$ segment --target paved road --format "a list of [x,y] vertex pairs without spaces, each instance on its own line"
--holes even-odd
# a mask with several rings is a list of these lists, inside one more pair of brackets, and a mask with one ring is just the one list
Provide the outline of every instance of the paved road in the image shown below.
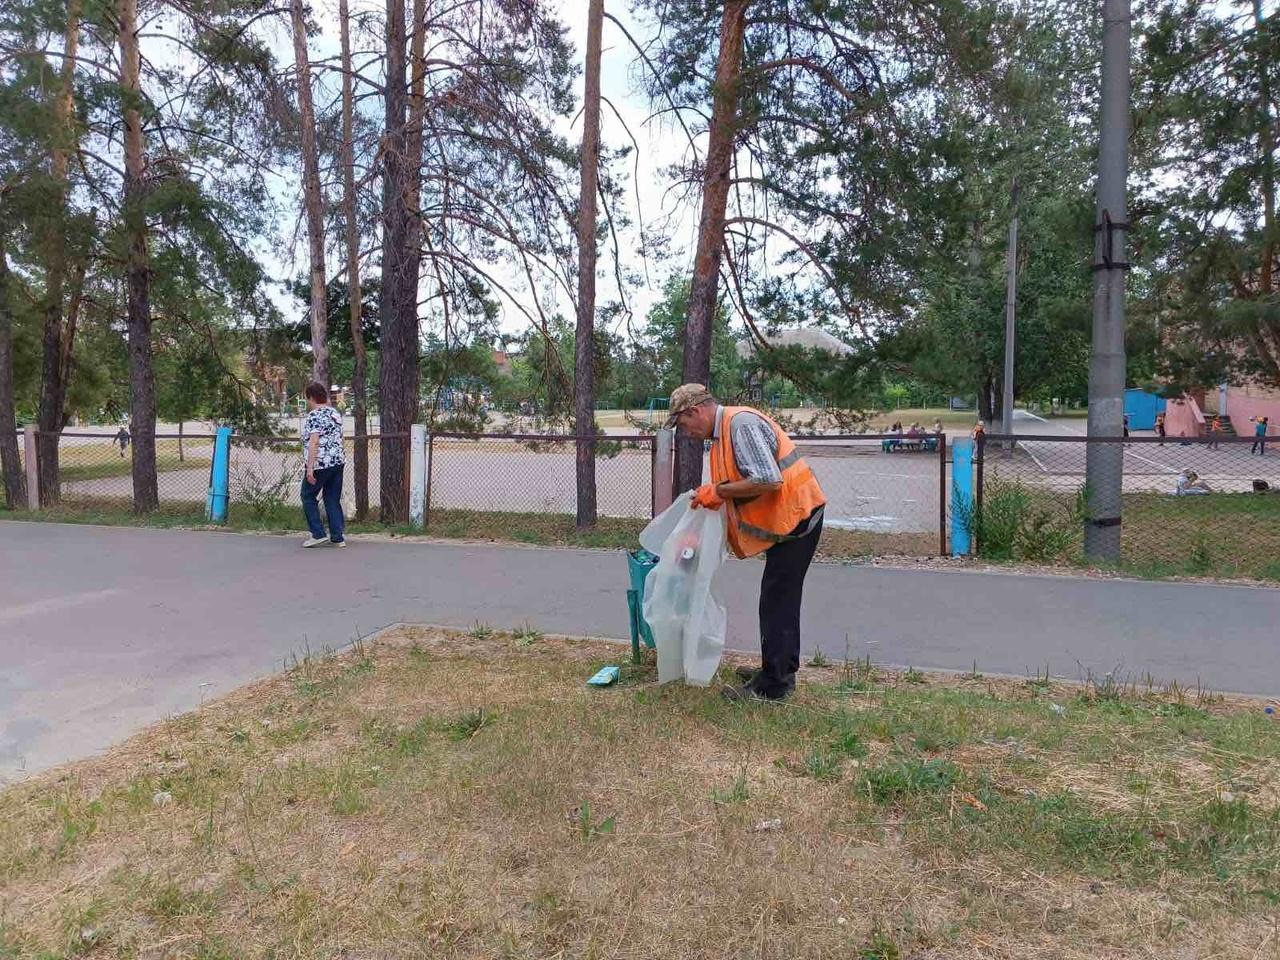
[[[621,638],[627,636],[624,560],[608,553],[456,544],[388,542],[353,543],[347,550],[301,551],[295,538],[0,521],[0,781],[99,751],[128,733],[279,668],[294,654],[345,645],[356,635],[404,620],[466,627],[479,620],[502,629],[529,623],[542,631]],[[805,613],[805,645],[836,656],[870,654],[877,662],[933,667],[1019,674],[1046,667],[1059,676],[1114,669],[1256,694],[1280,693],[1280,589],[820,565],[810,574]],[[758,564],[731,562],[725,575],[730,606],[730,646],[752,649]]]

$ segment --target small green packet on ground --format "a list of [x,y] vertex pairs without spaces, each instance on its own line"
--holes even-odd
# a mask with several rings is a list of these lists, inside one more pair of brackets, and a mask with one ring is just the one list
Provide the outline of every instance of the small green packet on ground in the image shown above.
[[600,670],[587,681],[588,685],[603,687],[611,685],[620,679],[620,668],[616,666],[606,666]]

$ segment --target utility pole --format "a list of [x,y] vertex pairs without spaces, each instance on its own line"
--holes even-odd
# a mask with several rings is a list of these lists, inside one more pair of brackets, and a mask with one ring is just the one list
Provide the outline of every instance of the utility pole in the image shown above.
[[[1125,336],[1126,234],[1127,230],[1126,193],[1130,123],[1130,49],[1131,19],[1130,0],[1103,0],[1103,39],[1099,165],[1095,225],[1093,325],[1089,385],[1088,434],[1090,438],[1120,438],[1123,433],[1123,395],[1125,379]],[[1124,449],[1122,443],[1088,443],[1086,466],[1087,515],[1084,532],[1085,557],[1092,560],[1118,561],[1120,554]]]
[[[1019,178],[1015,175],[1011,189],[1011,216],[1008,233],[1006,264],[1006,317],[1001,432],[1007,436],[1013,434],[1014,373],[1016,314],[1017,255],[1019,220]],[[1005,446],[1008,450],[1011,446],[1006,442]]]

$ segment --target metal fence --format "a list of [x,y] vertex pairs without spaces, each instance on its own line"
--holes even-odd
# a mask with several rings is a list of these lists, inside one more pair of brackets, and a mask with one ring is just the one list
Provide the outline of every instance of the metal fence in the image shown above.
[[[229,462],[229,515],[232,520],[246,519],[262,523],[296,521],[300,486],[305,464],[302,446],[298,438],[232,435]],[[409,434],[374,434],[360,438],[344,437],[345,466],[343,492],[344,513],[350,518],[357,518],[357,505],[366,505],[368,515],[376,519],[381,513],[381,447],[384,440],[407,442]],[[368,466],[364,487],[365,499],[362,503],[358,495],[359,482],[354,464],[358,447],[364,453]]]
[[594,437],[506,434],[475,435],[435,433],[428,439],[426,529],[453,535],[531,539],[572,530],[576,515],[576,459],[580,445],[595,462],[597,512],[602,528],[620,535],[639,532],[653,515],[655,503],[653,482],[655,439],[652,435]]
[[793,439],[817,478],[827,498],[820,553],[828,558],[843,559],[870,556],[928,556],[946,553],[948,444],[945,435],[864,434],[860,435],[797,435]]
[[[104,433],[63,431],[57,438],[58,485],[51,507],[71,512],[84,513],[128,511],[132,505],[132,475],[134,447],[131,438]],[[157,480],[160,510],[164,514],[197,518],[203,515],[209,483],[214,436],[207,434],[157,434],[155,439]],[[36,433],[36,445],[44,443],[44,435]]]
[[[542,542],[584,537],[575,533],[577,451],[584,444],[595,461],[598,524],[594,541],[602,545],[629,545],[665,499],[657,496],[658,440],[654,435],[577,437],[558,435],[428,433],[425,452],[425,532],[445,536]],[[821,554],[834,560],[886,555],[928,556],[946,552],[949,447],[943,435],[797,435],[796,442],[829,498]],[[299,527],[298,490],[303,471],[302,446],[296,438],[233,435],[229,453],[229,516],[232,522],[275,528]],[[63,433],[59,440],[60,477],[58,510],[85,512],[132,511],[131,444],[105,433]],[[157,436],[157,462],[161,512],[202,522],[210,483],[213,435]],[[394,511],[383,511],[380,468],[383,442],[409,443],[409,435],[372,435],[359,441],[367,454],[367,519],[407,515],[407,501]],[[343,502],[348,518],[357,519],[356,438],[347,436]]]
[[972,525],[980,556],[1057,563],[1083,562],[1083,529],[1092,521],[1085,484],[1089,456],[1116,456],[1122,463],[1123,476],[1118,503],[1095,504],[1094,513],[1121,518],[1121,566],[1141,573],[1280,577],[1280,450],[1261,445],[1253,438],[1225,437],[1182,438],[1166,437],[1099,438],[1047,436],[986,436],[977,450],[976,510]]

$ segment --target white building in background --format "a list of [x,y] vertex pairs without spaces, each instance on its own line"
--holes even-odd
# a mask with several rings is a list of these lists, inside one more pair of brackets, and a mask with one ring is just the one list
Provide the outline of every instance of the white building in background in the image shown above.
[[[825,330],[818,328],[792,328],[764,334],[765,340],[773,347],[799,347],[811,350],[820,350],[834,355],[843,356],[854,352],[853,348]],[[741,359],[748,360],[758,348],[756,338],[752,336],[737,343],[736,349]]]
[[[824,352],[836,356],[845,356],[853,353],[854,349],[824,329],[817,328],[790,328],[771,333],[764,333],[764,339],[775,348],[796,347]],[[753,335],[736,343],[737,354],[744,361],[749,361],[761,347]],[[746,393],[752,400],[774,402],[762,395],[763,385],[755,375],[748,374],[746,380]],[[802,399],[802,405],[808,405],[808,401]]]

